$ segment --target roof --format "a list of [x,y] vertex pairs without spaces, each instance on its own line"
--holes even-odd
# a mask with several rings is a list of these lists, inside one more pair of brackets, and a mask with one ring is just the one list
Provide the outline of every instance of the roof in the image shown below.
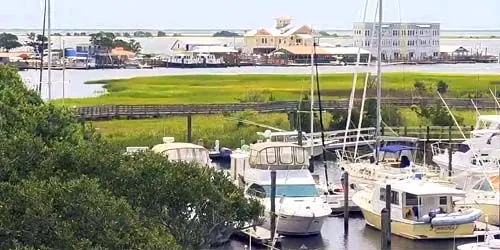
[[460,50],[467,52],[468,52],[468,50],[461,46],[445,45],[441,45],[440,48],[440,53],[453,53]]
[[206,149],[202,146],[190,143],[174,142],[170,143],[166,143],[155,145],[151,150],[156,153],[160,153],[164,152],[168,150],[175,149],[189,148],[200,149]]
[[417,148],[404,145],[388,145],[390,146],[385,146],[379,149],[381,150],[379,151],[386,152],[394,153],[408,150],[417,150],[415,149]]
[[196,48],[191,51],[194,53],[237,53],[238,51],[232,48],[224,46],[212,45],[207,45],[209,46],[202,45],[204,46],[196,46]]
[[403,181],[398,181],[391,183],[391,189],[397,191],[405,192],[406,193],[410,193],[419,196],[437,196],[444,195],[461,196],[465,196],[466,193],[464,191],[449,187],[443,185],[439,183],[419,180],[401,180]]
[[[313,47],[311,46],[290,46],[288,47],[283,47],[274,51],[273,52],[273,53],[281,51],[286,51],[289,53],[297,55],[311,55],[313,50]],[[328,48],[316,47],[316,54],[321,55],[330,55],[333,53],[331,53],[326,49]]]
[[291,27],[283,34],[286,36],[290,36],[294,34],[300,30],[300,29],[305,28],[310,29],[309,26],[305,25],[300,26]]
[[174,48],[175,50],[178,43],[181,43],[192,46],[220,46],[224,45],[224,43],[212,37],[208,37],[206,38],[194,38],[182,39],[182,38],[175,40],[171,47],[172,51]]
[[302,147],[292,143],[284,142],[263,142],[261,143],[257,143],[250,145],[250,148],[251,150],[260,151],[267,148],[286,147],[295,147],[302,148]]
[[111,50],[111,55],[114,56],[123,56],[132,57],[136,55],[134,52],[128,51],[121,47],[118,47]]
[[244,36],[254,36],[258,33],[261,32],[266,32],[270,34],[268,35],[274,36],[278,36],[282,35],[282,32],[279,30],[275,28],[261,28],[257,29],[251,30],[244,34]]

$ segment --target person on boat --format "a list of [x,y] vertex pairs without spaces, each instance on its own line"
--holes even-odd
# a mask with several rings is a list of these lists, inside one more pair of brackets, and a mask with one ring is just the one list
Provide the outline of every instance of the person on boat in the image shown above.
[[400,168],[404,168],[409,167],[411,163],[407,156],[405,156],[405,155],[401,157],[400,166]]
[[346,184],[344,183],[345,177],[347,173],[344,168],[345,167],[341,167],[341,170],[340,181],[343,188],[344,189],[348,188],[344,186]]

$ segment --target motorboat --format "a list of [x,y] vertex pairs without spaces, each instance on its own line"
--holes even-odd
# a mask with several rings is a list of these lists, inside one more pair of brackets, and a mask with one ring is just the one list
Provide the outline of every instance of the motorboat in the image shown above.
[[227,67],[226,63],[224,62],[223,58],[217,58],[212,54],[199,54],[195,55],[191,54],[177,54],[167,58],[166,63],[167,67],[178,68],[214,68]]
[[145,63],[141,63],[139,60],[135,59],[133,59],[126,61],[124,64],[124,68],[129,69],[150,69],[154,68],[152,66]]
[[[359,190],[359,185],[371,185],[380,180],[402,180],[415,177],[420,178],[432,179],[439,181],[442,173],[430,171],[427,167],[419,165],[415,163],[416,149],[416,143],[419,139],[408,137],[381,137],[381,146],[378,150],[379,152],[379,159],[377,163],[374,153],[370,153],[355,158],[355,155],[348,156],[347,153],[341,154],[337,151],[338,159],[342,160],[338,163],[349,175],[349,179],[355,190]],[[449,183],[446,179],[444,182]]]
[[168,157],[168,161],[179,162],[196,163],[202,166],[209,167],[213,167],[211,160],[209,156],[209,151],[202,146],[190,143],[179,142],[175,142],[175,139],[172,137],[163,137],[163,144],[158,144],[151,148],[151,151]]
[[[453,197],[465,197],[466,193],[463,191],[443,185],[439,183],[415,179],[408,179],[400,181],[377,182],[373,189],[359,191],[355,194],[352,199],[360,208],[368,225],[377,229],[381,230],[381,211],[386,205],[386,199],[390,199],[391,209],[391,232],[396,235],[410,239],[416,240],[439,239],[468,238],[475,237],[476,222],[482,214],[481,210],[473,208],[456,211],[453,202]],[[390,197],[386,197],[386,184],[391,184],[391,193]]]
[[500,249],[500,240],[495,238],[493,234],[487,234],[485,237],[484,241],[480,242],[470,243],[457,246],[457,250],[496,250]]
[[500,225],[499,217],[500,209],[500,195],[499,191],[500,187],[500,177],[497,169],[496,174],[478,173],[468,173],[467,176],[464,191],[468,194],[464,198],[456,201],[457,209],[479,208],[485,215],[480,218],[482,222],[487,222],[496,225]]
[[265,208],[265,215],[263,227],[270,230],[270,199],[271,171],[276,171],[276,202],[277,226],[277,233],[283,235],[300,235],[304,236],[320,234],[322,226],[325,220],[331,213],[331,209],[321,197],[314,180],[308,169],[308,163],[309,155],[307,149],[291,143],[277,142],[263,142],[250,145],[249,151],[236,150],[231,153],[231,160],[230,175],[240,187],[244,187],[246,196],[258,199]]
[[65,67],[68,69],[87,69],[96,68],[96,62],[95,58],[90,57],[74,56],[69,56],[64,59],[65,61]]

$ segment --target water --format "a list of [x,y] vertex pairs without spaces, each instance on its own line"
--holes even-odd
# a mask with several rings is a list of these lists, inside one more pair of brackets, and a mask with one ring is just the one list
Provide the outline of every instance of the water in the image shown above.
[[[347,236],[344,235],[343,226],[343,217],[339,218],[331,217],[326,220],[320,235],[309,237],[286,237],[282,239],[282,249],[291,250],[299,249],[303,246],[306,246],[302,249],[329,250],[376,250],[380,249],[381,243],[381,236],[380,231],[371,227],[366,225],[361,213],[354,213],[349,220],[349,231]],[[437,240],[415,241],[392,235],[392,250],[399,250],[455,250],[457,245],[475,242],[475,239],[447,240]],[[215,249],[217,250],[230,250],[243,249],[249,242],[234,240],[226,244]],[[330,182],[337,182],[340,178],[340,174],[336,165],[332,164],[328,166],[328,173]],[[316,162],[315,174],[320,175],[320,178],[324,178],[324,169],[322,163]],[[259,248],[252,246],[252,249],[266,249],[264,248]]]
[[[93,84],[83,84],[87,81],[96,80],[127,78],[144,76],[180,75],[199,74],[309,74],[310,69],[306,67],[259,67],[253,66],[249,67],[218,68],[208,69],[201,68],[197,69],[159,68],[151,69],[114,69],[92,70],[66,70],[65,76],[64,97],[69,98],[76,98],[97,96],[104,93],[102,86]],[[456,64],[454,65],[392,65],[383,67],[383,72],[425,72],[448,73],[487,74],[500,74],[500,64]],[[63,98],[62,71],[55,69],[52,73],[52,98]],[[39,84],[39,70],[28,70],[19,72],[29,87]],[[354,71],[354,66],[321,66],[318,73],[345,73]],[[42,91],[44,99],[48,97],[48,86],[44,83]],[[45,69],[44,73],[43,82],[47,83],[47,72]]]

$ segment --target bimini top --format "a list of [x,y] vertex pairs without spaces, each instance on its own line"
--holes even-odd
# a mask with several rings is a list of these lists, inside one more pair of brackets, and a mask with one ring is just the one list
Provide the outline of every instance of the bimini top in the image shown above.
[[379,148],[382,153],[383,152],[395,153],[403,151],[409,151],[416,150],[416,148],[414,147],[403,145],[390,145]]
[[309,156],[308,151],[303,147],[292,143],[280,142],[264,142],[250,145],[250,157],[249,162],[252,168],[281,170],[289,169],[301,169],[308,164]]
[[443,185],[439,183],[419,180],[413,180],[410,179],[406,180],[398,181],[391,183],[391,190],[398,191],[413,194],[419,196],[458,196],[462,197],[466,195],[464,191],[449,187]]
[[153,152],[167,156],[169,161],[186,162],[196,162],[202,165],[206,166],[210,166],[211,162],[209,156],[209,151],[202,146],[190,143],[172,142],[170,143],[165,143],[156,145],[152,149]]
[[500,123],[500,115],[480,115],[478,118],[479,121],[481,121],[493,123]]

